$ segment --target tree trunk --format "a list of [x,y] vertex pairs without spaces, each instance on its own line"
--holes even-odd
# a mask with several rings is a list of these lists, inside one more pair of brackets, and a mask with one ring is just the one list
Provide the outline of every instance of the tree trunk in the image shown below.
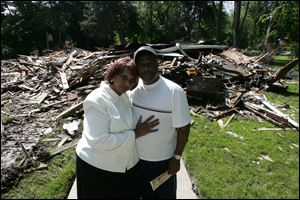
[[247,4],[245,14],[243,18],[242,22],[240,26],[240,34],[242,32],[242,28],[246,18],[249,6],[249,1],[247,1]]
[[218,21],[217,20],[218,25],[217,36],[217,41],[220,42],[221,42],[221,21],[222,13],[223,5],[223,1],[220,1],[217,15]]
[[233,30],[233,47],[238,48],[239,32],[240,15],[241,3],[241,1],[235,1],[234,4],[234,13]]
[[120,34],[119,32],[120,44],[122,45],[126,44],[125,34],[122,32]]
[[265,47],[267,47],[269,43],[270,34],[272,30],[272,27],[275,21],[277,13],[278,13],[279,9],[277,6],[277,2],[273,2],[272,5],[273,3],[272,7],[274,11],[272,12],[270,16],[270,20],[268,25],[266,34],[264,44]]
[[266,47],[268,45],[269,41],[270,34],[272,26],[273,23],[270,22],[268,26],[265,38],[264,45]]
[[218,5],[218,9],[217,9],[215,4],[214,1],[212,1],[213,9],[212,8],[214,15],[215,20],[215,24],[216,30],[215,28],[216,40],[219,44],[221,40],[221,27],[220,22],[221,24],[221,18],[223,5],[223,1],[220,1]]
[[272,27],[274,23],[274,16],[271,16],[270,19],[267,29],[265,37],[264,46],[266,47],[268,45],[271,31],[272,31]]

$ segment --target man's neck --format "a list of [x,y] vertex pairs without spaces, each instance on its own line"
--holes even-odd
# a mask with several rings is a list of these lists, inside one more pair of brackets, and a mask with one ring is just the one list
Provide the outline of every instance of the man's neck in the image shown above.
[[150,85],[153,84],[159,80],[160,77],[158,72],[153,78],[151,81],[145,82],[143,79],[143,83],[146,85]]

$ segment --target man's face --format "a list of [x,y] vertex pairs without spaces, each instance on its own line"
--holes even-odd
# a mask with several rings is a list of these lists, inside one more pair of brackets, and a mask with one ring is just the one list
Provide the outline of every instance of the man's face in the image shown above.
[[137,59],[136,62],[137,68],[138,66],[139,75],[144,82],[149,84],[153,82],[153,81],[157,75],[158,71],[158,67],[159,65],[155,57],[148,55],[143,55]]

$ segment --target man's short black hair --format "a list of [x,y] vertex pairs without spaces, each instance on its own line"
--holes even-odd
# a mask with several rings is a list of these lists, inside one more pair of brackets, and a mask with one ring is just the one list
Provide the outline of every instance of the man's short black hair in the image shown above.
[[155,50],[152,47],[148,46],[143,46],[141,47],[135,51],[134,56],[134,60],[136,63],[137,58],[145,55],[149,55],[156,59],[157,54]]

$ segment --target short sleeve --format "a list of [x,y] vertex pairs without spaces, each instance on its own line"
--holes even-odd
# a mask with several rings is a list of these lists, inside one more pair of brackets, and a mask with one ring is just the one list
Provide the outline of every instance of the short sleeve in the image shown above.
[[189,107],[186,95],[182,89],[181,88],[174,91],[172,99],[172,126],[176,128],[182,127],[190,123],[190,118]]

